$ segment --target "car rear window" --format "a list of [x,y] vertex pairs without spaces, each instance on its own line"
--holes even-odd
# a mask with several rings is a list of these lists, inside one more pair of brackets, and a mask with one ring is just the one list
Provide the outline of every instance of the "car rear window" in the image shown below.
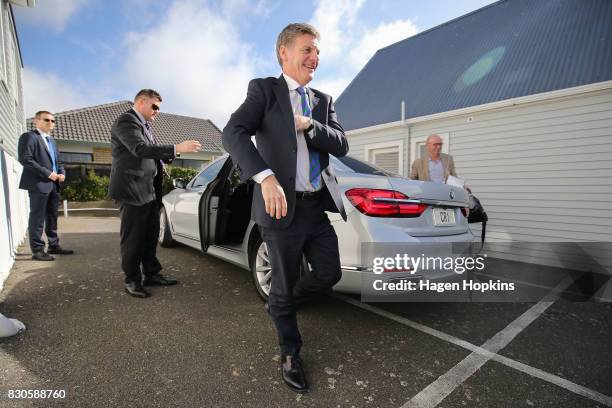
[[336,170],[343,172],[351,172],[371,175],[390,176],[394,176],[394,174],[383,169],[376,167],[373,165],[354,158],[349,156],[345,156],[340,158],[337,158],[333,156],[330,156],[331,162],[334,166]]

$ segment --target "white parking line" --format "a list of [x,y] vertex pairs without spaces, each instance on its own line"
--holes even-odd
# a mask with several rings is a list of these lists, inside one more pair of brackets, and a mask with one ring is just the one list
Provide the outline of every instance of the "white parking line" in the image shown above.
[[448,342],[472,351],[472,353],[407,402],[401,408],[426,407],[435,407],[455,389],[472,375],[490,359],[522,372],[556,385],[572,392],[608,406],[612,406],[612,398],[557,376],[497,354],[502,349],[508,345],[515,337],[554,303],[561,293],[574,282],[569,276],[541,300],[480,347],[461,339],[370,305],[365,304],[344,295],[334,294],[334,296],[350,304],[410,327]]

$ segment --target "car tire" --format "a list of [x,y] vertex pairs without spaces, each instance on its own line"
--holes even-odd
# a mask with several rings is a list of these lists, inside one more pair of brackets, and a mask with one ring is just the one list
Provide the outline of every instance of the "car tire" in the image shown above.
[[158,241],[161,247],[172,247],[176,245],[176,241],[172,237],[167,216],[165,208],[162,206],[160,213],[160,228]]
[[[252,277],[253,283],[258,294],[263,301],[267,301],[271,287],[271,281],[272,267],[270,263],[268,250],[266,244],[261,237],[257,235],[251,248],[250,261]],[[309,273],[309,265],[307,262],[305,257],[303,257],[301,267],[300,276],[305,273]]]

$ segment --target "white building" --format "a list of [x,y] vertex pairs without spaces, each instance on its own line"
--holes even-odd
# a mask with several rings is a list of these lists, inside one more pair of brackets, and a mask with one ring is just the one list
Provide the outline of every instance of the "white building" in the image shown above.
[[24,107],[21,54],[11,5],[29,6],[34,7],[34,0],[0,0],[0,169],[1,173],[0,184],[0,290],[3,285],[14,262],[16,248],[25,238],[27,231],[27,220],[29,209],[27,192],[18,189],[22,168],[17,159],[17,145],[19,136],[26,130]]
[[[487,255],[512,260],[581,270],[612,271],[612,2],[605,0],[509,0],[498,2],[397,43],[378,51],[342,94],[336,104],[339,119],[347,131],[352,156],[362,158],[405,176],[409,175],[411,162],[422,154],[426,136],[435,133],[445,138],[444,151],[454,156],[457,172],[479,197],[488,213],[487,240],[493,243]],[[475,224],[474,233],[479,236],[479,224]]]

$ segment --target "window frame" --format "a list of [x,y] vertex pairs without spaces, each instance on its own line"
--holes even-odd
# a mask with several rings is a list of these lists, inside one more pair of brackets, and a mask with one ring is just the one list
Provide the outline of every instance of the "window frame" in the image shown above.
[[[211,162],[194,177],[191,181],[187,187],[188,189],[192,189],[204,187],[207,185],[217,177],[223,168],[224,165],[227,158],[223,157],[219,159]],[[218,170],[216,175],[205,184],[195,185],[196,180],[204,173],[218,163],[222,163]]]
[[[405,171],[404,162],[404,139],[398,139],[393,141],[368,144],[364,146],[364,158],[367,163],[370,163],[377,167],[379,167],[375,162],[370,160],[371,152],[378,150],[385,150],[379,153],[386,153],[393,152],[395,147],[398,153],[398,175],[404,176]],[[393,173],[393,171],[387,169],[383,169],[390,173]]]

